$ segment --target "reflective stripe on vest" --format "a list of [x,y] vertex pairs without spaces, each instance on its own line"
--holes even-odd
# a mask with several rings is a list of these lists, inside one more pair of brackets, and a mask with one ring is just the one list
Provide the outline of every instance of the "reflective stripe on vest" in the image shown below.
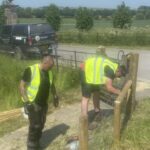
[[90,57],[92,58],[88,58],[85,62],[85,72],[86,82],[92,84],[105,84],[106,80],[105,73],[104,75],[104,70],[105,66],[109,66],[114,72],[115,73],[118,67],[118,64],[115,63],[106,58],[100,57]]
[[[30,66],[31,72],[31,81],[27,88],[27,95],[30,102],[33,102],[34,101],[38,91],[40,83],[40,71],[39,66],[37,63],[36,65]],[[52,72],[53,71],[49,71],[49,81],[51,85],[52,83],[53,77]]]

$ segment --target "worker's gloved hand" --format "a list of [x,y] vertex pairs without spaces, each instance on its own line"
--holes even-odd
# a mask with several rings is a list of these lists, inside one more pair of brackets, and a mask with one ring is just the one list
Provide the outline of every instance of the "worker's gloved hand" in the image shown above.
[[53,101],[53,105],[56,107],[60,106],[59,105],[59,97],[56,95],[55,94]]
[[27,114],[28,115],[30,110],[32,109],[32,104],[29,102],[25,102],[24,105],[24,110],[25,114]]

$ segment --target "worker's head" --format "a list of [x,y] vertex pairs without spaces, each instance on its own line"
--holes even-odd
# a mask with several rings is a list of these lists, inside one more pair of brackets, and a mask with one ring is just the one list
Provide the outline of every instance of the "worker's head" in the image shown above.
[[106,57],[107,56],[106,52],[106,48],[103,46],[99,46],[96,50],[96,55],[99,56],[105,56]]
[[125,76],[127,71],[126,72],[126,67],[122,65],[120,67],[119,65],[116,71],[115,76],[118,77]]
[[46,71],[50,70],[54,65],[54,61],[52,56],[47,54],[43,55],[41,62],[42,69]]

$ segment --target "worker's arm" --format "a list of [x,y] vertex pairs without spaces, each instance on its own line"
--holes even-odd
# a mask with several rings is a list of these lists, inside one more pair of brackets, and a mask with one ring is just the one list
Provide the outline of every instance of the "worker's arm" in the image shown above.
[[113,87],[112,82],[113,80],[109,78],[107,78],[106,81],[106,87],[107,91],[108,91],[114,94],[118,94],[119,95],[120,94],[120,90]]
[[51,87],[51,91],[53,96],[53,103],[55,107],[58,107],[59,103],[59,97],[57,95],[55,84],[53,83]]
[[22,80],[21,81],[19,87],[20,93],[23,98],[23,99],[25,103],[28,102],[29,102],[26,91],[26,82]]

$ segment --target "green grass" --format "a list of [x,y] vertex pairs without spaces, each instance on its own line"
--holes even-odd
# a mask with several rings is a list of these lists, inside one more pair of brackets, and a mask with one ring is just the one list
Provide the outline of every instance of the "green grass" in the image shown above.
[[[94,25],[92,31],[99,31],[105,29],[111,29],[113,28],[113,24],[112,20],[109,20],[103,19],[101,20],[94,20]],[[60,32],[64,32],[69,30],[70,31],[77,31],[76,27],[75,29],[76,24],[76,20],[72,18],[64,18],[62,19],[62,23],[61,27]],[[136,28],[143,27],[141,28],[145,27],[143,28],[148,27],[150,27],[150,20],[134,20],[133,19],[132,28]]]
[[130,120],[128,125],[124,133],[123,134],[121,142],[121,148],[123,149],[127,149],[144,150],[149,150],[150,148],[149,139],[150,141],[150,120],[149,116],[150,112],[150,99],[146,99],[148,100],[141,101],[138,105],[137,109],[136,110],[133,114],[133,116],[131,120]]
[[6,134],[16,130],[17,129],[22,127],[23,126],[28,124],[28,120],[24,119],[21,115],[21,117],[19,117],[15,119],[13,119],[0,123],[0,137],[4,136]]
[[[58,36],[59,42],[64,43],[76,43],[80,44],[97,45],[102,44],[100,45],[115,46],[150,46],[150,20],[133,20],[132,28],[128,29],[124,29],[122,30],[118,29],[114,29],[112,24],[112,20],[108,20],[104,19],[100,20],[94,20],[94,27],[88,32],[79,32],[75,26],[76,26],[76,20],[72,18],[62,18],[62,22],[60,30],[58,33]],[[28,18],[30,19],[24,18],[20,18],[18,23],[42,23],[47,21],[45,19],[33,18]]]
[[58,37],[60,42],[65,43],[74,43],[96,45],[103,44],[101,45],[114,46],[149,46],[150,44],[150,37],[149,39],[150,28],[144,29],[146,28],[141,28],[126,30],[122,30],[109,28],[109,29],[94,30],[87,32],[70,31],[62,32],[58,33]]
[[[21,79],[22,75],[23,72],[26,67],[41,61],[35,60],[24,60],[18,61],[15,59],[13,57],[0,54],[0,97],[0,111],[8,110],[22,106],[22,103],[21,98],[19,92],[19,83]],[[68,68],[61,68],[61,66],[58,73],[54,67],[54,73],[56,85],[58,92],[63,93],[61,92],[78,86],[79,84],[79,71],[75,71],[74,69]]]
[[[73,18],[62,18],[62,22],[61,31],[65,31],[67,30],[68,32],[68,28],[70,30],[76,30],[75,28],[76,20]],[[98,30],[102,28],[102,29],[105,28],[111,28],[113,27],[112,22],[112,20],[109,20],[104,19],[100,20],[94,20],[94,28],[92,29],[97,30]],[[44,17],[43,19],[39,18],[19,18],[18,21],[18,23],[45,23],[46,21],[46,20]],[[150,24],[150,20],[133,20],[132,27],[148,27]]]
[[19,92],[19,82],[20,82],[23,71],[31,62],[27,61],[18,61],[14,59],[10,56],[0,55],[0,90],[0,101],[1,105],[0,106],[0,111],[2,111],[12,109],[18,107],[20,107],[22,103],[21,100]]
[[[124,131],[121,139],[120,146],[116,147],[115,150],[149,150],[150,148],[149,140],[150,138],[150,121],[149,117],[150,111],[150,103],[149,101],[150,99],[146,99],[139,102],[135,111],[132,116],[131,120],[129,120],[127,127]],[[90,143],[90,149],[93,150],[103,150],[112,149],[113,141],[113,120],[111,115],[110,117],[103,119],[99,127],[99,128],[96,129],[92,135],[93,138],[91,142]]]

